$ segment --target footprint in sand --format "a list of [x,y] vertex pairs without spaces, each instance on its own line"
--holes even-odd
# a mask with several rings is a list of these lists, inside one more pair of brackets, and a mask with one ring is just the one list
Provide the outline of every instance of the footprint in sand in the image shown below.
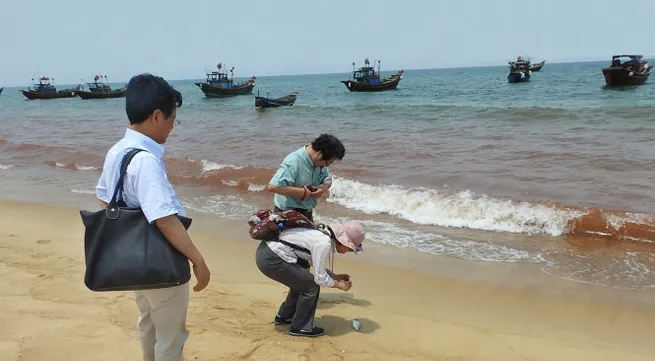
[[46,239],[41,239],[36,241],[37,244],[41,244],[42,245],[51,243],[51,241]]

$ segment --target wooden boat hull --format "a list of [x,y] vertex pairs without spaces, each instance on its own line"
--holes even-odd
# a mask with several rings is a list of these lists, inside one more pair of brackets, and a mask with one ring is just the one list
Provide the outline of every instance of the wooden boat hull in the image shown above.
[[77,91],[76,94],[79,97],[84,100],[91,99],[103,99],[116,98],[120,98],[125,96],[126,88],[114,90],[108,93],[96,93],[84,91]]
[[55,93],[42,93],[31,91],[25,91],[21,91],[26,98],[30,100],[44,99],[53,99],[70,98],[75,97],[76,92],[72,90],[65,90],[59,91]]
[[538,72],[542,69],[545,64],[545,61],[542,61],[542,62],[534,64],[535,65],[530,66],[529,70],[533,72]]
[[515,83],[528,82],[530,79],[530,74],[528,73],[513,72],[509,74],[508,73],[507,79],[508,83]]
[[206,83],[195,83],[208,98],[216,98],[233,96],[240,95],[251,94],[254,87],[254,82],[248,82],[246,84],[230,88],[226,88],[214,86]]
[[349,80],[341,81],[348,89],[351,92],[376,92],[383,91],[392,90],[396,89],[401,79],[401,76],[395,76],[377,84],[373,84],[361,83],[353,80]]
[[651,73],[650,67],[647,72],[640,72],[636,73],[622,67],[609,67],[602,70],[606,83],[606,85],[610,87],[615,86],[631,86],[642,85],[646,82],[649,77]]
[[283,106],[293,106],[297,98],[297,95],[293,94],[281,98],[271,99],[263,97],[255,96],[255,106],[258,108],[271,108]]

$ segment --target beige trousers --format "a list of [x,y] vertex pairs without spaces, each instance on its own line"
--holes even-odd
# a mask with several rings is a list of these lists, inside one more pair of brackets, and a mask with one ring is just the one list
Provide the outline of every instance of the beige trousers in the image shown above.
[[186,318],[189,301],[189,283],[169,288],[140,291],[135,291],[136,303],[140,312],[137,324],[137,328],[143,352],[143,361],[183,361],[183,348],[189,334],[186,328]]

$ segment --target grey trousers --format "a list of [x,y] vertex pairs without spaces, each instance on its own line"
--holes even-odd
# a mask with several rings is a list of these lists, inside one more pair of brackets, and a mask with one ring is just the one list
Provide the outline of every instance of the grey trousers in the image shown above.
[[291,328],[307,330],[312,330],[314,326],[314,319],[319,297],[320,287],[315,283],[313,274],[307,269],[295,263],[289,263],[283,260],[267,246],[266,242],[261,242],[258,247],[256,253],[256,263],[259,270],[265,275],[271,279],[283,284],[290,288],[286,298],[280,307],[278,312],[278,316],[284,319],[292,319]]

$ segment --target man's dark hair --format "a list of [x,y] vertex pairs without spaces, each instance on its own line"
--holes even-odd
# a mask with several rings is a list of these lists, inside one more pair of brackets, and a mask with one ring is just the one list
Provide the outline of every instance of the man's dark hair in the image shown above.
[[125,96],[126,111],[130,124],[138,124],[143,122],[158,108],[166,117],[170,117],[175,107],[181,107],[182,103],[182,95],[177,91],[167,82],[163,78],[146,73],[132,76],[128,84]]
[[314,140],[311,144],[312,149],[318,152],[322,152],[322,160],[330,160],[334,158],[341,160],[345,155],[345,148],[341,141],[336,137],[332,135],[328,134],[322,134]]

